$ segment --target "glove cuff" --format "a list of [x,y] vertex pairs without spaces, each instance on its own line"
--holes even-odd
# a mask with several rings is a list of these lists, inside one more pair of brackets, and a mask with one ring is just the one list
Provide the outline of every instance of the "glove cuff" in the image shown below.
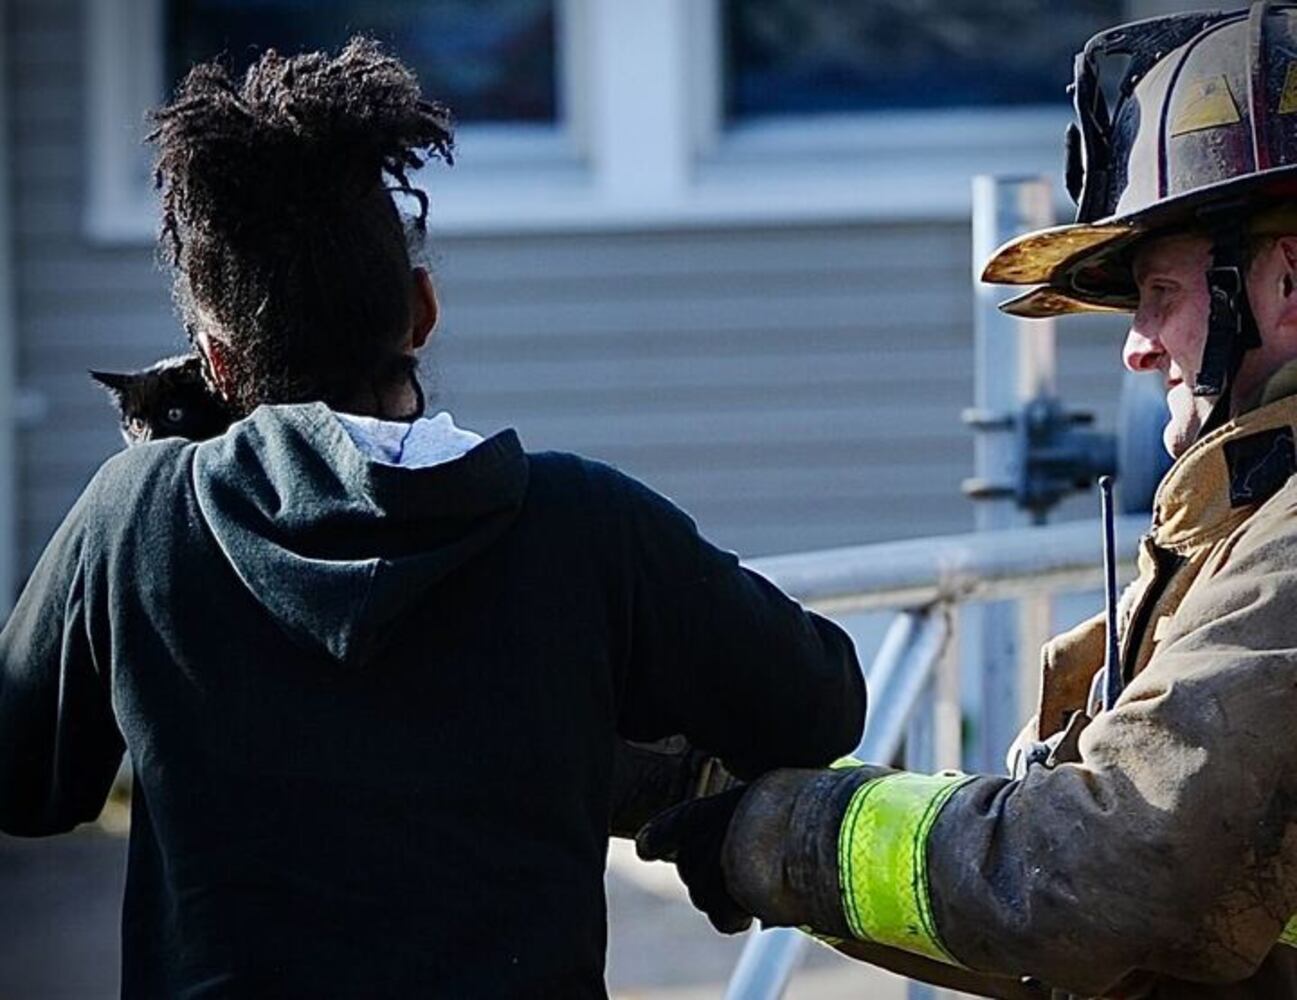
[[869,781],[893,772],[880,767],[858,767],[833,770],[783,769],[771,772],[753,783],[737,807],[722,850],[722,865],[729,894],[744,908],[768,926],[802,926],[824,936],[853,937],[844,909],[839,874],[839,833],[844,816],[857,790]]
[[741,907],[771,926],[801,926],[821,936],[869,941],[954,965],[960,964],[942,942],[932,909],[927,872],[927,841],[938,814],[953,794],[972,778],[956,773],[929,775],[865,766],[828,770],[780,770],[764,776],[749,789],[735,810],[721,853],[727,891]]

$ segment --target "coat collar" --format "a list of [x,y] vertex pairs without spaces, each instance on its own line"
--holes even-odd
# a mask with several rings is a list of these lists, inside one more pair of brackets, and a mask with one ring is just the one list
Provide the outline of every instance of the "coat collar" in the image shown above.
[[1294,441],[1297,437],[1297,363],[1290,363],[1275,373],[1261,392],[1262,405],[1236,417],[1192,445],[1173,465],[1159,486],[1154,501],[1153,534],[1156,544],[1180,553],[1217,540],[1235,529],[1262,503],[1277,491],[1297,469]]

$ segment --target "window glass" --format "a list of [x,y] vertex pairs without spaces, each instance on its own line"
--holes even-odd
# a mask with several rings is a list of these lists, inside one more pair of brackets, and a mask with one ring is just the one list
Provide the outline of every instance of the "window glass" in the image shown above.
[[1059,104],[1066,102],[1065,87],[1071,80],[1073,54],[1097,31],[1127,19],[1127,0],[1088,0],[1084,3],[1064,3],[1057,0],[722,0],[725,47],[725,108],[728,121],[769,115],[984,106]]
[[166,27],[168,80],[173,86],[193,64],[223,53],[240,73],[265,48],[274,47],[284,54],[340,47],[351,35],[362,32],[376,37],[417,72],[426,95],[449,105],[459,122],[508,122],[549,123],[558,120],[556,69],[556,0],[168,0]]

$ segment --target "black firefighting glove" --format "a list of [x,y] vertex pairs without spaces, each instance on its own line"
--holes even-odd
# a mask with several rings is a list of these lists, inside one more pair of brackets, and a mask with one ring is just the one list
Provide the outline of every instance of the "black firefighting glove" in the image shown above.
[[732,934],[747,930],[753,919],[730,895],[726,887],[722,867],[722,850],[731,820],[745,789],[737,787],[720,794],[687,802],[666,811],[643,828],[636,838],[637,853],[642,860],[673,861],[694,905],[704,913],[719,932]]
[[612,836],[633,839],[641,828],[652,819],[672,807],[687,801],[726,790],[739,782],[718,759],[694,747],[681,735],[649,743],[619,739],[614,743],[609,830]]

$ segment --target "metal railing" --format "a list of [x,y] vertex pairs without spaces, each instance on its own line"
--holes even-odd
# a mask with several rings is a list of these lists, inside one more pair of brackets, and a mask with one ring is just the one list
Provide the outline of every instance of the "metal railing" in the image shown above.
[[[1077,485],[1111,469],[1119,453],[1125,460],[1127,510],[1146,502],[1132,487],[1146,471],[1155,482],[1159,459],[1114,445],[1114,440],[1159,448],[1164,414],[1132,410],[1149,428],[1125,427],[1118,438],[1081,429],[1087,415],[1069,412],[1058,398],[1053,324],[1010,317],[997,309],[1004,292],[976,281],[983,262],[1006,240],[1053,224],[1053,186],[1047,178],[979,178],[973,184],[974,402],[964,421],[975,430],[973,476],[964,491],[977,500],[975,534],[919,539],[760,560],[753,567],[811,608],[834,615],[891,609],[898,613],[866,674],[870,692],[869,718],[857,757],[876,764],[897,762],[917,772],[954,767],[981,773],[1002,771],[1005,752],[1034,707],[1039,682],[1038,649],[1051,633],[1054,593],[1099,588],[1103,570],[1101,534],[1097,521],[1043,526],[1049,509]],[[727,1000],[773,1000],[780,997],[809,940],[794,929],[773,929],[751,935],[726,991]],[[1127,571],[1149,515],[1124,517],[1117,525],[1119,565]],[[910,985],[911,1000],[938,992],[918,983]],[[965,713],[966,690],[976,690],[975,712]],[[958,648],[975,668],[963,677]],[[968,641],[951,641],[970,625]]]
[[[944,603],[1029,597],[1041,592],[1085,589],[1102,585],[1101,531],[1097,520],[904,540],[751,560],[748,565],[808,607],[825,614],[892,609],[904,611]],[[1117,529],[1121,554],[1133,556],[1135,542],[1148,526],[1147,513],[1118,518]]]
[[[869,690],[869,717],[856,757],[869,762],[888,763],[903,757],[906,766],[920,771],[959,765],[962,727],[958,658],[951,653],[951,640],[967,602],[1024,598],[1038,602],[1043,594],[1098,588],[1102,581],[1102,547],[1098,520],[910,540],[755,560],[749,565],[812,609],[835,616],[858,611],[896,610],[896,615],[865,674]],[[752,932],[728,984],[726,1000],[774,1000],[782,996],[811,939],[789,927]],[[1148,526],[1148,515],[1130,515],[1117,522],[1117,552],[1124,575],[1130,575],[1138,540]],[[986,733],[985,740],[1007,748],[1017,730]],[[1004,688],[1017,691],[1021,667],[1007,664],[1018,676],[1005,679]],[[984,664],[990,670],[1007,669],[1002,657]],[[915,983],[911,996],[933,995]]]

